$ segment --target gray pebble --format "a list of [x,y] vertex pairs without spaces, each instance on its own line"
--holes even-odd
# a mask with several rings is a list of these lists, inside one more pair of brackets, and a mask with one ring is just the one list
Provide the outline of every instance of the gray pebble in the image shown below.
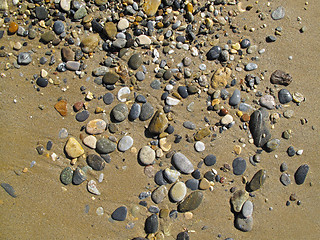
[[1,186],[11,197],[16,198],[17,196],[14,189],[10,184],[6,183],[1,183]]
[[253,203],[249,200],[248,200],[243,204],[242,209],[241,211],[243,216],[247,218],[251,216],[252,216],[253,210]]
[[115,120],[119,122],[120,122],[124,121],[127,117],[129,113],[128,109],[126,104],[122,103],[117,104],[112,110],[111,113]]
[[145,78],[145,74],[141,71],[137,71],[137,74],[136,72],[135,76],[138,81],[143,81]]
[[188,188],[192,190],[197,190],[199,186],[199,180],[197,179],[190,179],[186,181],[186,184],[187,188]]
[[17,60],[18,64],[22,65],[26,65],[30,63],[32,60],[31,54],[27,52],[22,52],[18,54]]
[[129,118],[130,121],[132,121],[136,119],[140,116],[141,111],[141,107],[138,103],[134,103],[131,108],[129,114],[128,118]]
[[127,215],[127,208],[124,206],[122,206],[118,208],[111,214],[111,218],[114,220],[119,221],[124,221],[126,219]]
[[289,186],[287,185],[291,184],[290,176],[286,173],[282,173],[280,179],[281,183],[285,186]]
[[309,166],[306,164],[304,164],[300,166],[295,173],[294,177],[297,185],[299,185],[303,184],[306,178],[307,174],[309,170]]
[[243,158],[239,157],[238,156],[235,160],[234,158],[232,165],[233,169],[233,173],[236,175],[242,175],[246,169],[246,162]]
[[106,93],[103,97],[103,101],[106,105],[110,105],[114,100],[114,95],[110,92]]
[[189,121],[185,121],[183,124],[184,127],[188,129],[193,130],[197,127],[196,126],[193,122]]
[[229,105],[233,106],[237,106],[240,102],[241,98],[240,95],[240,91],[239,89],[235,89],[232,95],[229,100]]
[[278,97],[281,104],[285,104],[290,102],[294,99],[293,98],[290,92],[286,89],[281,89],[278,93]]
[[104,138],[102,138],[98,140],[96,144],[96,151],[99,153],[103,154],[107,154],[112,152],[116,150],[116,144],[108,139]]
[[172,161],[176,168],[183,173],[188,174],[192,173],[194,170],[193,164],[190,161],[185,155],[180,152],[178,152],[174,154],[172,158]]
[[247,232],[252,230],[253,224],[253,220],[252,216],[250,216],[247,218],[242,215],[243,214],[238,214],[236,217],[235,223],[235,227],[240,230],[244,232]]
[[245,70],[247,71],[251,71],[254,70],[258,68],[258,65],[254,63],[249,63],[245,66]]
[[133,140],[132,137],[128,136],[123,136],[125,137],[122,137],[118,143],[118,150],[122,152],[124,152],[131,148],[133,144]]
[[152,88],[157,90],[160,89],[161,85],[161,82],[160,81],[156,79],[157,80],[152,81],[150,85],[151,87]]
[[154,109],[152,105],[151,104],[147,102],[148,103],[144,103],[141,108],[141,112],[139,118],[141,121],[145,121],[151,118],[154,113]]
[[275,20],[279,20],[283,18],[284,18],[285,14],[285,10],[284,7],[280,6],[274,10],[271,14],[272,19]]

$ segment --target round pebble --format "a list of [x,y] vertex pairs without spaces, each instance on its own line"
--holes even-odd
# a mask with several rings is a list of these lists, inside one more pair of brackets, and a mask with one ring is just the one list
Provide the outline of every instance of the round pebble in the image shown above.
[[127,117],[129,113],[128,109],[126,104],[122,103],[119,103],[121,104],[117,104],[112,110],[111,113],[113,117],[116,121],[120,122],[124,121]]
[[140,162],[144,165],[150,165],[154,163],[155,157],[155,151],[151,148],[149,146],[145,146],[141,148],[139,152],[139,158]]
[[85,110],[84,111],[78,112],[75,117],[78,122],[83,122],[88,119],[89,115],[90,115],[89,111]]
[[131,148],[133,144],[133,140],[132,137],[128,136],[123,136],[125,137],[122,137],[118,143],[118,150],[122,152],[124,152]]
[[199,141],[197,141],[194,146],[194,147],[197,152],[201,152],[205,150],[205,144],[203,142]]
[[216,156],[212,154],[207,155],[204,159],[204,162],[206,166],[213,166],[216,162]]
[[291,94],[287,89],[281,89],[278,94],[278,97],[281,104],[285,104],[290,102],[294,99],[293,98]]

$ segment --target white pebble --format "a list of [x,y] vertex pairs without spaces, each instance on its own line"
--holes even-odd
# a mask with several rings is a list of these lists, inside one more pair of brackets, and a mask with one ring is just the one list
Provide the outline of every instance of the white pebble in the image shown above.
[[199,152],[201,152],[205,150],[205,144],[203,142],[199,141],[197,141],[194,146],[196,151]]
[[130,93],[131,92],[129,88],[130,87],[123,87],[118,91],[117,98],[120,102],[126,102],[127,98],[127,97]]
[[98,207],[96,211],[96,212],[98,216],[102,216],[104,213],[104,209],[102,207]]
[[298,155],[302,155],[303,153],[303,149],[301,149],[297,151],[296,154]]
[[100,184],[102,182],[104,178],[104,174],[102,172],[99,176],[98,181]]

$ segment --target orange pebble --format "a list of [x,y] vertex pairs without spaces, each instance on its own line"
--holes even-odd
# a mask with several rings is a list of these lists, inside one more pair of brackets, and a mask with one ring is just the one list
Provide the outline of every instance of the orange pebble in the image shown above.
[[14,34],[16,31],[17,33],[18,27],[19,27],[17,23],[13,22],[12,21],[9,25],[9,30],[8,28],[9,33]]
[[241,117],[241,120],[244,122],[248,122],[250,119],[250,115],[245,113],[245,115],[244,113]]
[[223,108],[220,110],[220,115],[223,116],[227,115],[229,113],[227,109]]

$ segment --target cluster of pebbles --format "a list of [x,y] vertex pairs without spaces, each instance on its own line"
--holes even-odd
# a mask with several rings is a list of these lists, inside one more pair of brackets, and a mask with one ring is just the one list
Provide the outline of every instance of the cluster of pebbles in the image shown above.
[[[13,0],[9,12],[3,2],[4,13],[0,21],[6,30],[0,30],[0,37],[9,39],[16,33],[25,43],[16,42],[12,44],[13,54],[9,54],[9,45],[0,49],[0,56],[14,62],[6,64],[6,70],[14,68],[23,70],[24,65],[40,65],[40,74],[32,74],[31,81],[37,91],[44,92],[43,88],[64,85],[58,76],[66,72],[74,72],[76,78],[94,81],[99,89],[106,88],[106,94],[99,96],[81,86],[83,100],[72,104],[73,114],[68,113],[70,104],[66,99],[60,98],[54,107],[62,117],[75,116],[75,121],[82,124],[80,138],[68,136],[68,129],[60,129],[59,138],[66,140],[64,149],[59,150],[70,160],[60,174],[60,180],[64,185],[86,183],[88,191],[95,195],[101,195],[99,185],[103,180],[103,173],[99,174],[98,183],[93,179],[88,179],[88,171],[103,172],[113,156],[129,151],[148,177],[154,178],[155,188],[139,194],[140,205],[147,207],[148,196],[156,205],[166,200],[177,204],[175,209],[161,209],[154,205],[148,208],[150,215],[145,222],[145,232],[148,239],[164,239],[165,233],[159,230],[159,218],[176,218],[178,214],[184,213],[186,218],[192,218],[192,211],[198,208],[206,194],[225,180],[222,173],[232,170],[234,175],[242,176],[247,168],[247,161],[239,156],[233,160],[232,166],[225,164],[218,171],[212,167],[217,163],[216,155],[209,153],[198,165],[177,147],[179,142],[184,141],[193,144],[196,152],[211,152],[204,140],[210,138],[212,142],[216,137],[226,131],[232,131],[233,126],[239,126],[250,144],[254,144],[258,149],[257,154],[249,157],[249,162],[255,166],[260,163],[260,151],[275,152],[283,140],[271,137],[271,130],[281,118],[291,118],[294,112],[288,108],[290,103],[301,104],[305,99],[301,93],[291,92],[286,88],[292,81],[291,75],[281,70],[273,71],[270,77],[270,85],[264,93],[259,90],[260,83],[267,79],[266,72],[259,70],[257,52],[261,55],[266,49],[259,49],[259,45],[243,35],[235,19],[255,6],[249,5],[244,8],[239,1],[214,0],[210,1],[149,0],[141,1],[126,0],[120,1],[93,0],[89,1],[63,0],[46,1],[37,0],[21,1]],[[244,232],[252,230],[253,223],[254,198],[252,192],[257,191],[262,187],[267,177],[267,170],[260,169],[246,182],[243,189],[235,191],[230,199],[231,209],[235,218],[235,227]],[[216,115],[212,120],[205,117],[206,125],[200,128],[193,121],[183,121],[182,127],[195,133],[185,138],[183,134],[175,131],[174,108],[185,103],[187,98],[193,100],[185,107],[187,112],[199,112],[194,106],[196,98],[203,100],[203,109]],[[135,137],[125,132],[119,133],[119,126],[128,122],[134,123],[138,121],[145,122],[145,129],[136,130],[145,132],[145,145],[140,149],[135,149]],[[296,184],[304,184],[309,168],[308,164],[303,164],[296,170],[294,177]],[[111,220],[126,221],[128,213],[125,203],[111,213]],[[284,7],[276,7],[269,16],[261,12],[259,18],[271,17],[275,22],[285,17]],[[45,51],[44,57],[35,49],[28,51],[24,50],[33,39],[39,39]],[[284,162],[281,166],[281,183],[286,186],[291,183],[290,175],[286,172],[288,168]],[[287,151],[289,156],[301,155],[303,151],[290,146]],[[51,152],[52,141],[45,147],[37,146],[38,153]],[[91,101],[103,101],[108,110],[100,107],[92,108]],[[16,196],[11,185],[1,183],[2,187],[10,194]],[[188,230],[178,234],[177,239],[189,239]],[[102,64],[92,70],[87,66],[91,60]],[[283,131],[283,139],[289,140],[292,130]],[[266,36],[266,42],[271,43],[278,39],[273,35]],[[240,155],[244,144],[235,146],[235,154]],[[254,92],[254,99],[251,104],[245,94]],[[84,156],[87,164],[83,166],[76,161]],[[170,165],[162,167],[161,160],[170,159]],[[147,85],[157,96],[144,92]],[[96,54],[105,52],[103,59],[96,59]],[[223,36],[231,39],[224,43],[219,40]],[[277,27],[275,35],[281,36],[281,28]],[[58,154],[51,153],[52,160],[57,160]],[[201,168],[203,162],[209,171]],[[67,91],[66,87],[61,87],[61,91]],[[246,56],[252,56],[248,62]],[[94,119],[87,121],[94,114]],[[200,65],[194,64],[200,60]]]

